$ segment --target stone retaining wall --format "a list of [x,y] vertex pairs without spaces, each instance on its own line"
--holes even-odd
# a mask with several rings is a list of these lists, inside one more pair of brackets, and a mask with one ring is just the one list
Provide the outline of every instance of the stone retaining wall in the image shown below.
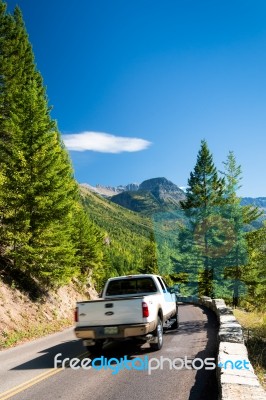
[[247,348],[244,343],[242,328],[234,316],[231,308],[227,307],[223,299],[212,299],[208,297],[197,298],[196,296],[190,296],[186,297],[179,297],[179,301],[203,305],[214,311],[217,316],[220,325],[218,335],[219,348],[218,352],[217,369],[217,375],[219,387],[219,400],[266,400],[266,393],[260,384],[251,364],[248,358]]

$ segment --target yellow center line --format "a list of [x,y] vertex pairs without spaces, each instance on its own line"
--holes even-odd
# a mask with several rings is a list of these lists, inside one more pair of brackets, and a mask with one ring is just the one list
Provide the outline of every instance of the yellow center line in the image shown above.
[[[2,393],[0,393],[0,400],[6,400],[15,395],[42,381],[58,373],[63,371],[65,368],[53,368],[40,374],[33,378],[6,391]],[[72,358],[80,358],[88,354],[89,353],[85,352],[81,354],[74,357]],[[66,367],[68,367],[69,363],[65,363]]]

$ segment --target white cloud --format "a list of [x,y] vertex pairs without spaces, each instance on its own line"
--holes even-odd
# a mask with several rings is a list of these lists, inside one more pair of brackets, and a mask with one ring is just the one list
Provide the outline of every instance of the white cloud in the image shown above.
[[151,142],[143,139],[138,138],[122,137],[109,134],[105,133],[87,131],[82,133],[63,135],[63,140],[68,150],[77,151],[87,151],[87,150],[106,153],[134,152],[143,150],[147,148],[151,145]]

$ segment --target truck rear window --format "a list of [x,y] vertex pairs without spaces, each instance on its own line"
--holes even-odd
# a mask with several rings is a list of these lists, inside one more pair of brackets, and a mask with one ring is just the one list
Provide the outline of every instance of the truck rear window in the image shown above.
[[119,280],[121,279],[114,280],[109,282],[106,292],[106,296],[121,295],[129,294],[152,293],[157,292],[157,289],[155,284],[152,278],[126,278]]

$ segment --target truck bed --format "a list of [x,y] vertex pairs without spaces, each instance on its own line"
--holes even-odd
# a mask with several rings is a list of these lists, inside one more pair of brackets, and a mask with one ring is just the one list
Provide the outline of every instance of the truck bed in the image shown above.
[[131,324],[141,323],[143,321],[142,312],[142,303],[145,297],[143,296],[121,297],[123,296],[112,299],[102,299],[91,301],[77,302],[77,308],[78,320],[77,325],[78,327],[87,326],[98,326],[102,325],[106,326],[110,325]]

